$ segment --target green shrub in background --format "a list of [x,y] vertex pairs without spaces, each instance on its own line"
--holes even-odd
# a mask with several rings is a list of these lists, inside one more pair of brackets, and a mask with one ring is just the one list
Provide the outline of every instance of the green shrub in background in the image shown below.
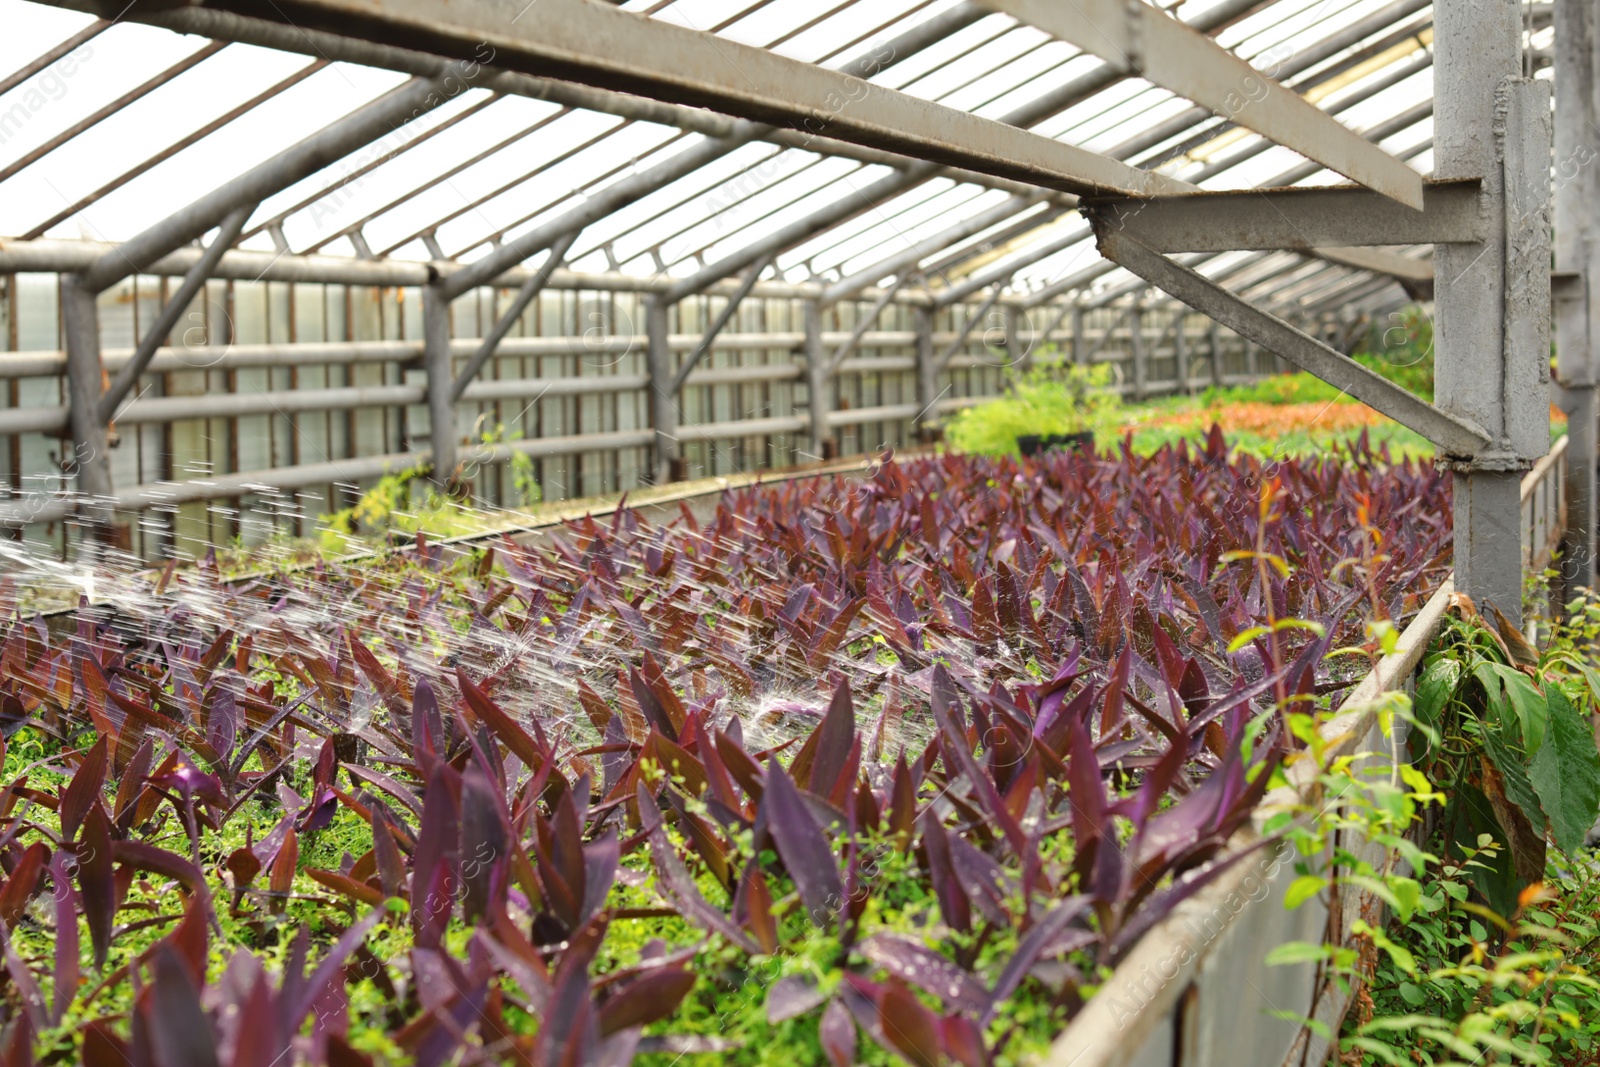
[[1357,361],[1431,403],[1433,396],[1434,368],[1434,344],[1432,320],[1421,306],[1413,305],[1400,311],[1391,313],[1385,319],[1373,324],[1366,337],[1352,354]]
[[945,435],[952,448],[964,453],[991,455],[1018,455],[1017,437],[1023,435],[1072,434],[1094,429],[1100,420],[1120,405],[1119,397],[1111,387],[1114,371],[1108,363],[1086,367],[1062,361],[1049,351],[1028,372],[1010,382],[1005,395],[957,413],[946,424]]

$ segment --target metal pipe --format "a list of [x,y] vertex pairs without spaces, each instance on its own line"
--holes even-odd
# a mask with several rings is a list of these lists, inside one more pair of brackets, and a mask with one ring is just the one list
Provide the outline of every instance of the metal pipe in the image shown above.
[[0,80],[0,95],[7,93],[33,76],[53,64],[112,26],[112,21],[97,18],[84,28],[4,78]]
[[748,270],[738,290],[728,298],[718,315],[708,327],[700,341],[677,369],[671,383],[671,392],[675,397],[683,387],[684,383],[700,361],[711,348],[718,335],[731,320],[742,302],[750,292],[759,276],[771,263],[774,257],[767,255],[757,260]]
[[211,42],[85,117],[0,169],[0,182],[4,182],[48,154],[139,100],[220,51],[226,46],[227,42]]
[[[909,274],[901,274],[895,281],[878,299],[865,315],[861,317],[848,336],[827,360],[822,373],[822,380],[826,381],[836,373],[838,368],[856,347],[878,318],[909,278]],[[822,337],[819,326],[818,340],[820,346]]]
[[542,265],[527,278],[509,305],[494,324],[452,386],[452,400],[460,400],[464,391],[492,356],[506,335],[540,291],[547,285],[551,276],[564,259],[580,232],[574,231],[557,239]]
[[84,273],[82,284],[95,293],[140,270],[218,225],[231,211],[243,204],[255,203],[313,174],[357,148],[388,135],[400,125],[446,102],[455,94],[447,89],[443,78],[413,80],[331,124],[292,147],[231,180],[101,257]]
[[22,240],[32,240],[43,236],[51,229],[129,183],[139,176],[314,74],[328,65],[327,60],[317,59],[254,96],[186,135],[62,209],[23,235]]
[[669,308],[660,296],[652,295],[644,300],[647,342],[646,360],[649,383],[649,405],[650,423],[654,433],[654,480],[659,484],[674,480],[675,468],[681,456],[677,434],[678,424],[677,394],[670,389],[674,375],[667,332]]
[[427,380],[427,395],[434,482],[451,492],[460,488],[457,482],[459,436],[455,416],[455,380],[451,347],[451,307],[439,284],[435,283],[423,288],[423,329],[424,339],[423,362]]
[[830,404],[829,388],[830,372],[848,350],[849,342],[842,346],[840,358],[827,361],[822,338],[822,309],[819,301],[807,301],[802,308],[805,341],[804,348],[808,406],[808,450],[811,458],[824,458],[825,443],[828,439]]
[[177,292],[171,297],[150,326],[130,359],[124,364],[99,401],[98,410],[100,419],[109,422],[122,402],[148,366],[162,340],[168,336],[179,318],[202,288],[222,255],[238,238],[243,226],[257,205],[245,204],[234,209],[223,219],[217,235],[185,277]]
[[66,344],[68,412],[72,438],[72,456],[62,465],[76,474],[76,483],[86,523],[101,527],[110,521],[103,508],[113,492],[107,428],[99,413],[103,374],[100,358],[98,313],[94,293],[77,275],[65,275],[60,278],[62,330]]

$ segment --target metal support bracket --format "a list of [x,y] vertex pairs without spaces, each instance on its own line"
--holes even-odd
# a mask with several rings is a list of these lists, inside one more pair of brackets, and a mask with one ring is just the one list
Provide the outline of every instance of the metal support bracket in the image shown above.
[[1422,208],[1421,175],[1298,94],[1219,45],[1216,41],[1150,4],[1120,0],[1075,0],[1070,4],[1047,0],[982,0],[983,4],[1091,52],[1115,66],[1182,96],[1411,208]]
[[557,240],[542,265],[527,278],[510,304],[497,320],[467,365],[455,379],[452,389],[452,401],[459,401],[468,386],[495,352],[502,340],[539,292],[543,290],[579,235],[579,231],[573,231]]
[[709,351],[715,339],[731,320],[743,300],[749,295],[760,275],[771,263],[777,253],[769,252],[758,259],[748,270],[738,289],[729,298],[718,316],[708,327],[701,340],[678,369],[672,380],[670,388],[671,395],[676,396],[681,390],[689,375]]
[[1450,456],[1473,457],[1490,445],[1491,435],[1474,423],[1442,411],[1326,345],[1243,300],[1193,270],[1169,260],[1116,225],[1115,219],[1085,210],[1095,228],[1100,253],[1165,292],[1269,350],[1421,434]]
[[1487,232],[1480,208],[1481,183],[1476,180],[1425,183],[1423,208],[1420,212],[1360,186],[1297,187],[1206,192],[1149,198],[1107,198],[1084,201],[1111,224],[1122,228],[1145,245],[1159,252],[1209,252],[1282,249],[1309,252],[1321,247],[1479,243]]
[[1003,292],[1003,288],[997,285],[990,295],[969,317],[955,339],[941,352],[935,361],[935,370],[941,372],[946,369],[952,358],[967,342],[972,332],[998,301]]
[[168,301],[144,335],[132,357],[121,369],[99,400],[98,413],[102,422],[110,422],[127,395],[148,366],[156,351],[215,269],[222,256],[238,238],[245,223],[258,205],[248,204],[236,208],[225,217],[213,242],[190,268],[176,292]]
[[861,339],[870,329],[893,298],[907,282],[910,276],[909,272],[898,276],[888,289],[884,290],[872,307],[856,324],[850,336],[840,344],[826,363],[824,381],[832,378],[838,371],[843,362],[855,349]]

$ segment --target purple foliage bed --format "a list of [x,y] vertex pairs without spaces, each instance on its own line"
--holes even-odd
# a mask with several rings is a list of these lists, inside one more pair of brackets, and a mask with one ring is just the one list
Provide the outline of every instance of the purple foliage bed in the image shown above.
[[[1332,643],[1360,643],[1364,618],[1411,613],[1449,569],[1448,482],[1425,467],[1354,454],[1266,466],[1209,450],[1047,458],[1026,464],[949,456],[883,465],[868,477],[823,479],[729,493],[712,522],[649,526],[632,513],[570,525],[549,551],[502,543],[456,563],[427,545],[376,564],[325,567],[235,586],[202,564],[110,609],[85,610],[68,633],[16,616],[0,583],[0,707],[9,737],[1,804],[4,1064],[83,1061],[91,1065],[515,1064],[1021,1062],[1044,1046],[1145,928],[1216,869],[1212,859],[1259,799],[1287,745],[1272,716],[1286,697],[1335,698],[1345,683],[1322,658]],[[1321,629],[1270,628],[1282,619],[1313,620]]]

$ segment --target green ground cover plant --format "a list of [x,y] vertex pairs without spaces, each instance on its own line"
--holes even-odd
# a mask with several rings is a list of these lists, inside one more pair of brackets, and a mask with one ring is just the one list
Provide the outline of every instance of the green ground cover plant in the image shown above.
[[[1433,1064],[1491,1062],[1568,1065],[1591,1064],[1600,1050],[1600,879],[1584,839],[1600,814],[1600,754],[1596,748],[1593,714],[1600,691],[1591,651],[1600,631],[1600,606],[1590,598],[1571,605],[1575,620],[1558,626],[1541,653],[1491,608],[1487,619],[1460,596],[1418,674],[1415,695],[1387,695],[1389,722],[1408,729],[1409,764],[1362,776],[1353,757],[1334,762],[1320,784],[1350,802],[1326,813],[1299,840],[1307,860],[1288,902],[1296,906],[1335,882],[1376,894],[1390,912],[1386,925],[1354,924],[1348,945],[1288,945],[1274,953],[1278,962],[1318,959],[1341,992],[1354,995],[1338,1044],[1346,1064]],[[1385,847],[1387,858],[1378,870],[1357,848],[1326,849],[1334,827]]]

